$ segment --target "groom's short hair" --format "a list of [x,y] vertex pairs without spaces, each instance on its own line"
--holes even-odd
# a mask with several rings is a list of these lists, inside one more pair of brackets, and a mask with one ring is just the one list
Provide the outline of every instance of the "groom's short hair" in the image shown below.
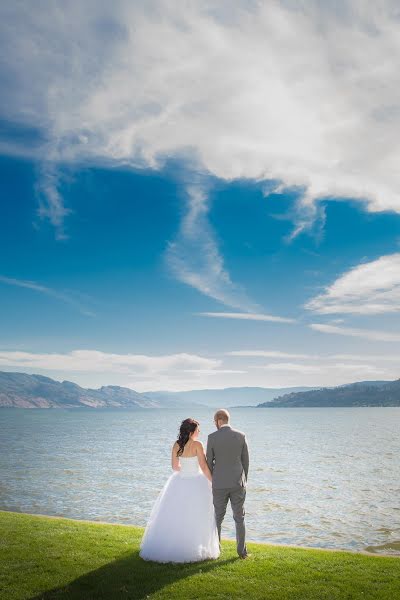
[[223,423],[228,423],[230,418],[230,416],[229,412],[225,409],[220,409],[215,413],[214,418],[214,420],[217,422],[219,420],[223,421]]

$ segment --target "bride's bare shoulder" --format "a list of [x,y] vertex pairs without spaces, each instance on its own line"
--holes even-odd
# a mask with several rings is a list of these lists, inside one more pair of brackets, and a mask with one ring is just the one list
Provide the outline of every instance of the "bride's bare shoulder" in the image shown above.
[[203,450],[204,452],[204,447],[202,442],[198,440],[193,442],[195,450]]

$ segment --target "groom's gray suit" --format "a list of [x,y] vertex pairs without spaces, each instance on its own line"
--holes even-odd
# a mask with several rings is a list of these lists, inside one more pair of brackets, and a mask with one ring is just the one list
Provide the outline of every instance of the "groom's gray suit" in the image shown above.
[[207,451],[206,456],[208,465],[212,474],[212,482],[213,500],[219,539],[221,539],[221,525],[226,512],[227,503],[230,498],[236,528],[237,551],[240,556],[247,555],[245,540],[245,525],[244,520],[245,512],[244,505],[249,465],[249,453],[245,434],[232,428],[228,425],[224,425],[208,436]]

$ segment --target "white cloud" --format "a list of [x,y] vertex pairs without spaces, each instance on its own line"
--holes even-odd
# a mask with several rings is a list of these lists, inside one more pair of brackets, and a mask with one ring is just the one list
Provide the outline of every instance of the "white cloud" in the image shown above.
[[305,306],[308,309],[321,314],[340,313],[365,314],[379,314],[400,311],[400,252],[389,255],[383,256],[373,261],[356,266],[337,279],[334,283],[327,287],[323,293],[310,300]]
[[400,363],[400,356],[395,354],[386,355],[382,354],[377,355],[365,354],[345,354],[347,353],[326,355],[312,354],[293,353],[271,350],[272,351],[262,350],[241,350],[226,352],[225,354],[230,356],[245,357],[251,357],[270,358],[283,359],[281,358],[304,360],[323,361],[341,360],[364,361],[379,361]]
[[[364,377],[379,376],[384,377],[388,375],[388,369],[369,364],[351,363],[336,363],[322,366],[318,363],[314,364],[309,363],[305,364],[301,363],[285,362],[287,363],[269,363],[265,365],[252,367],[258,369],[275,372],[294,372],[302,375],[313,374],[327,378],[331,377],[343,378],[343,375],[348,373],[353,381]],[[391,370],[391,376],[393,379],[395,375]]]
[[389,355],[383,355],[385,354],[377,355],[373,355],[367,354],[363,355],[347,354],[336,354],[331,356],[332,359],[347,360],[358,360],[363,361],[367,360],[385,362],[392,362],[400,365],[400,355],[393,354]]
[[247,371],[245,370],[231,369],[194,369],[190,370],[185,370],[182,372],[189,372],[192,374],[200,376],[206,375],[210,375],[231,374],[240,374],[247,373]]
[[307,359],[313,356],[306,354],[290,353],[278,351],[249,350],[241,350],[239,351],[231,351],[226,353],[227,355],[245,357],[257,357],[280,358],[290,358]]
[[203,316],[215,318],[236,319],[243,320],[260,321],[264,321],[286,323],[293,323],[296,321],[290,318],[282,317],[272,315],[253,313],[241,313],[219,312],[202,312],[198,313],[194,313],[200,316]]
[[156,356],[152,356],[136,354],[122,354],[106,353],[94,350],[76,350],[68,353],[47,353],[43,354],[17,351],[0,351],[0,365],[27,368],[36,368],[52,370],[121,373],[129,374],[134,372],[139,374],[144,371],[152,373],[165,372],[176,370],[195,371],[199,369],[213,369],[218,367],[222,361],[185,353]]
[[[187,3],[181,6],[161,0],[143,4],[119,0],[111,4],[93,2],[56,4],[44,1],[33,10],[27,3],[3,3],[1,10],[1,54],[3,58],[3,117],[37,127],[45,143],[35,145],[38,157],[58,163],[88,161],[158,168],[168,156],[190,156],[199,167],[223,179],[244,178],[281,181],[283,186],[302,186],[306,190],[301,203],[305,217],[298,222],[301,229],[313,218],[315,199],[325,196],[351,197],[368,202],[368,210],[400,210],[398,156],[399,151],[400,91],[394,84],[400,66],[397,4],[390,0],[377,4],[358,1],[343,4],[311,2],[305,4],[273,3]],[[49,210],[62,215],[59,196],[49,194]]]
[[63,199],[59,191],[59,176],[55,164],[50,162],[47,163],[44,161],[39,169],[40,173],[39,179],[36,185],[36,193],[39,203],[38,215],[42,218],[48,218],[55,228],[57,239],[61,240],[67,237],[64,231],[64,218],[72,211],[64,206]]
[[[78,310],[83,314],[87,316],[95,316],[93,312],[85,308],[82,303],[73,296],[73,292],[68,293],[61,292],[45,286],[33,281],[12,278],[0,275],[0,283],[17,287],[29,289],[60,300],[72,306]],[[80,296],[80,294],[75,292],[75,295]]]
[[321,369],[320,365],[315,365],[298,363],[288,362],[282,363],[269,363],[264,365],[258,366],[254,366],[251,368],[259,369],[275,371],[277,372],[282,371],[294,371],[302,373],[320,373]]
[[400,333],[394,333],[386,331],[373,330],[334,326],[326,324],[321,324],[315,323],[310,325],[311,328],[317,331],[324,333],[355,337],[376,341],[396,342],[400,341]]
[[229,306],[246,310],[255,306],[247,296],[244,290],[232,282],[230,275],[224,266],[223,259],[219,252],[215,235],[208,221],[209,202],[206,191],[201,185],[192,185],[187,188],[189,200],[186,212],[181,222],[179,231],[175,240],[168,245],[166,256],[169,267],[176,278],[196,289],[202,293]]

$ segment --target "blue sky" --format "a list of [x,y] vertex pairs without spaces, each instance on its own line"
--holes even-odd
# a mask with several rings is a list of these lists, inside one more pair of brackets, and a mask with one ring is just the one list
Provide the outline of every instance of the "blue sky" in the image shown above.
[[[125,385],[141,391],[160,389],[175,390],[238,386],[334,385],[359,380],[397,378],[400,353],[400,182],[397,172],[398,141],[393,136],[398,100],[380,87],[383,74],[367,66],[387,54],[387,71],[398,68],[388,50],[387,33],[397,27],[390,10],[358,14],[355,2],[353,16],[338,12],[326,15],[327,39],[318,35],[322,8],[313,3],[301,13],[286,6],[263,8],[245,3],[246,21],[191,6],[178,19],[162,1],[145,11],[137,4],[120,2],[115,13],[90,3],[83,8],[73,3],[57,11],[45,2],[33,16],[28,3],[2,10],[4,63],[0,81],[8,86],[0,107],[0,247],[0,369],[44,374],[94,387],[106,384]],[[235,64],[226,61],[235,48],[235,33],[242,45]],[[366,53],[365,63],[350,41],[357,35]],[[277,56],[277,64],[262,63],[262,50]],[[148,42],[158,34],[163,51]],[[380,35],[372,36],[367,25],[374,23]],[[275,37],[281,28],[287,33],[283,42]],[[70,22],[71,39],[65,34],[64,22]],[[339,29],[343,37],[340,46],[335,40]],[[297,42],[296,57],[288,50]],[[313,56],[316,43],[322,56]],[[93,61],[101,50],[104,60]],[[343,48],[350,50],[343,62]]]

